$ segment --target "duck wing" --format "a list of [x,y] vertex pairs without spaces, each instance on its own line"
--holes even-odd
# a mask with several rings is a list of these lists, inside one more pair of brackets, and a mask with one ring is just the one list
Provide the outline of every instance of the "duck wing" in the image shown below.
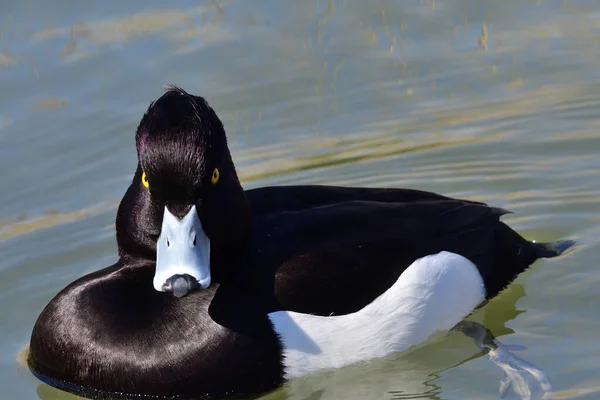
[[368,304],[390,287],[405,269],[419,258],[446,250],[459,254],[472,260],[483,275],[493,268],[496,255],[495,235],[501,223],[498,219],[507,211],[477,203],[459,200],[433,198],[416,201],[398,202],[367,201],[361,200],[341,201],[316,207],[265,213],[253,216],[253,242],[234,275],[240,284],[257,295],[265,296],[271,311],[282,309],[320,315],[336,315],[354,312]]

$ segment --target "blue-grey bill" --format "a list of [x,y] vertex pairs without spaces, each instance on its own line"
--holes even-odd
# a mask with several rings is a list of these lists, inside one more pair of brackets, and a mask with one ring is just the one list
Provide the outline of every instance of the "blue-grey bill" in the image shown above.
[[210,263],[210,240],[204,231],[194,204],[182,220],[177,219],[165,206],[161,232],[157,244],[157,250],[156,269],[153,281],[154,288],[158,291],[166,291],[168,279],[176,275],[189,275],[198,281],[199,286],[203,289],[209,287],[211,282]]

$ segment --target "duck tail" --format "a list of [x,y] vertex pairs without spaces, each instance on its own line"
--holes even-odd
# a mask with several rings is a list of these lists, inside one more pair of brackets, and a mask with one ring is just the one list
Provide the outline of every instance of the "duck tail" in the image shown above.
[[575,246],[576,242],[573,240],[563,239],[544,243],[540,243],[533,241],[532,244],[535,250],[537,258],[551,258],[559,256],[563,254]]

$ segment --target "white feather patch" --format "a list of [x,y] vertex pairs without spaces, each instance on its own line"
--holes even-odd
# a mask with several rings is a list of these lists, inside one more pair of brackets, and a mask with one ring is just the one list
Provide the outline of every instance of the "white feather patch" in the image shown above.
[[324,317],[285,311],[270,313],[269,317],[281,340],[284,351],[285,376],[289,379],[309,374],[319,370],[337,368],[360,361],[387,356],[392,353],[405,350],[411,346],[424,341],[438,331],[451,329],[485,299],[485,290],[483,281],[475,265],[463,256],[448,252],[440,252],[417,260],[407,268],[390,288],[371,303],[355,313],[340,316]]

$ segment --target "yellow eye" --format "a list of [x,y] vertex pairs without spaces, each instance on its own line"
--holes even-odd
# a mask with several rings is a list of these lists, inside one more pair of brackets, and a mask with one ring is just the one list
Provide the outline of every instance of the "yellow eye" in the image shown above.
[[143,172],[142,177],[142,181],[143,185],[147,188],[149,188],[149,182],[147,176],[145,172]]
[[213,185],[217,183],[219,181],[220,175],[219,170],[216,168],[215,168],[212,174],[211,178],[211,182]]

